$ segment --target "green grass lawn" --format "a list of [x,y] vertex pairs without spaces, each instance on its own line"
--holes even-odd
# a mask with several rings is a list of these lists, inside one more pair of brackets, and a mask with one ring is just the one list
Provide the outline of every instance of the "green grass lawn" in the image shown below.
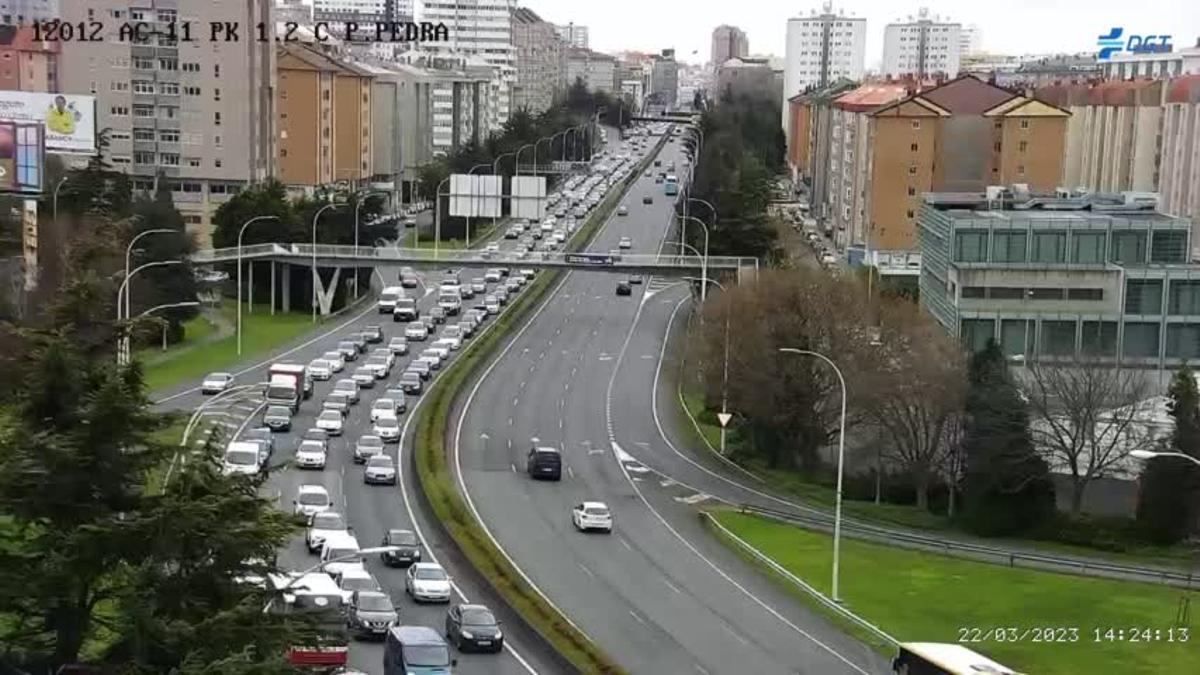
[[[260,356],[300,336],[313,328],[310,313],[277,313],[271,317],[268,306],[256,306],[254,313],[243,312],[243,350],[240,358],[237,353],[236,335],[232,335],[215,341],[197,345],[188,338],[176,349],[175,354],[156,359],[145,366],[146,387],[151,391],[174,386],[189,380],[200,378],[209,372],[228,369],[238,362]],[[233,303],[227,301],[220,311],[234,314],[236,309]]]
[[[1078,641],[1067,643],[1035,643],[1028,635],[1020,642],[989,641],[965,645],[1015,669],[1033,674],[1119,673],[1129,675],[1195,672],[1200,659],[1200,627],[1195,619],[1186,625],[1192,634],[1187,642],[1112,642],[1096,639],[1095,630],[1145,628],[1165,630],[1174,626],[1177,609],[1183,597],[1200,602],[1200,594],[1151,585],[1070,576],[987,564],[843,539],[841,553],[841,596],[850,609],[902,641],[959,642],[960,629],[1005,627],[1028,628],[1078,628]],[[830,593],[831,537],[766,519],[727,511],[714,513],[723,526],[825,594]]]

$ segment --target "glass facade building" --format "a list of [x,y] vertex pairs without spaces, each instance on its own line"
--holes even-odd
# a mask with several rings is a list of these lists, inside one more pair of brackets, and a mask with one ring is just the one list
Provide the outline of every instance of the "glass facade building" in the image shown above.
[[1019,201],[1007,196],[988,201],[983,194],[930,194],[925,197],[917,221],[923,265],[920,280],[920,304],[970,351],[980,350],[990,337],[996,339],[1010,357],[1041,360],[1069,357],[1082,353],[1103,357],[1125,365],[1158,368],[1200,358],[1200,265],[1192,263],[1192,222],[1160,214],[1140,195],[1095,195],[1065,198],[1029,198]]

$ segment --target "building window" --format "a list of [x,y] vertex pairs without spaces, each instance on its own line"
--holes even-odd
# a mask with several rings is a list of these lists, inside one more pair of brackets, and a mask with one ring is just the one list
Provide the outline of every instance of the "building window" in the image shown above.
[[1028,143],[1027,141],[1021,140],[1018,145],[1019,152],[1023,153],[1027,151]]
[[159,93],[166,95],[178,95],[180,91],[178,83],[168,82],[159,82]]
[[131,163],[131,157],[126,155],[113,155],[111,158],[112,163],[116,165],[127,165]]
[[1067,288],[1067,300],[1098,301],[1103,300],[1103,289],[1095,288]]
[[1041,263],[1060,263],[1066,261],[1066,232],[1035,232],[1033,236],[1030,262]]
[[122,92],[129,91],[130,87],[130,83],[126,81],[113,81],[110,85],[111,91],[118,92]]
[[214,64],[214,76],[219,78],[220,76],[220,64],[218,63],[219,64]]
[[959,262],[984,262],[987,258],[987,231],[961,230],[955,234],[955,244],[954,261]]
[[159,158],[160,164],[167,166],[178,166],[180,162],[180,156],[176,153],[161,153]]
[[153,118],[155,113],[154,105],[135,104],[133,107],[133,116],[139,118]]
[[221,99],[221,93],[219,88],[214,88],[214,101],[220,101]]
[[1151,256],[1151,263],[1186,263],[1189,255],[1186,249],[1187,241],[1187,233],[1180,231],[1158,231],[1152,233]]
[[994,339],[995,329],[995,321],[990,319],[963,319],[961,325],[960,338],[968,352],[973,354],[983,350],[989,340]]
[[1125,231],[1112,233],[1113,249],[1111,253],[1111,262],[1125,264],[1146,262],[1146,232]]
[[1200,315],[1200,280],[1186,279],[1188,280],[1171,280],[1169,285],[1168,306],[1169,315],[1181,316]]
[[1076,320],[1044,320],[1042,324],[1039,338],[1040,344],[1040,353],[1044,355],[1067,356],[1075,354],[1076,328]]
[[129,108],[124,106],[112,106],[110,109],[110,115],[115,116],[129,116]]
[[200,87],[192,86],[187,86],[183,88],[186,95],[193,96],[197,96],[201,95],[201,91]]
[[1024,176],[1026,172],[1025,167],[1023,164],[1022,165],[1018,165],[1018,170],[1017,172],[1019,176]]
[[280,152],[280,156],[284,158],[286,158],[288,154],[287,149],[281,149]]
[[133,58],[133,64],[135,69],[154,70],[155,66],[153,59],[137,57]]
[[918,151],[919,147],[917,143],[914,143],[910,145],[910,151],[914,152]]
[[1073,249],[1071,263],[1095,264],[1104,262],[1105,233],[1077,232],[1072,235]]
[[186,193],[202,193],[202,186],[200,183],[192,182],[184,182],[179,187],[179,191]]
[[158,61],[158,66],[159,70],[174,71],[178,70],[179,65],[177,59],[169,58],[160,58]]
[[159,130],[159,141],[164,142],[176,143],[179,142],[179,132],[175,130]]
[[976,286],[968,286],[961,289],[961,298],[966,299],[984,299],[986,296],[986,287]]
[[219,147],[222,145],[222,137],[219,135],[215,135],[214,138],[214,146]]
[[916,188],[912,186],[908,186],[907,191],[908,196],[915,196],[916,192]]
[[220,126],[221,124],[221,113],[219,112],[214,112],[214,125],[216,126]]
[[1124,329],[1123,356],[1135,358],[1152,358],[1158,356],[1160,324],[1156,323],[1137,323],[1127,322]]
[[133,139],[136,141],[155,141],[155,132],[151,129],[139,129],[133,129]]
[[1061,301],[1064,297],[1064,293],[1065,289],[1061,288],[1030,288],[1028,292],[1028,297],[1032,300],[1048,300]]
[[914,215],[914,211],[912,210],[907,210],[906,213],[906,218],[910,220],[913,219]]
[[201,165],[201,161],[199,158],[189,157],[185,158],[185,162],[189,167],[194,168],[199,168]]
[[909,168],[908,166],[908,171],[909,175],[915,175],[917,172],[917,166],[914,164],[910,164]]
[[218,158],[214,160],[214,165],[217,169],[222,167],[222,160]]
[[322,93],[322,100],[326,101],[330,100],[330,96],[331,94],[329,90],[324,90]]
[[990,287],[988,290],[988,298],[995,300],[1024,300],[1027,295],[1026,289],[1022,287]]
[[1023,130],[1027,130],[1030,126],[1030,122],[1026,119],[1022,119],[1021,121],[1020,119],[1020,128]]
[[1128,279],[1126,283],[1125,314],[1154,316],[1161,314],[1162,288],[1162,280],[1158,279],[1149,280],[1145,279]]
[[153,165],[155,162],[155,154],[152,152],[133,152],[133,162],[136,164],[140,164]]
[[996,230],[993,234],[992,262],[1001,263],[1026,262],[1026,245],[1027,235],[1026,231],[1004,230]]

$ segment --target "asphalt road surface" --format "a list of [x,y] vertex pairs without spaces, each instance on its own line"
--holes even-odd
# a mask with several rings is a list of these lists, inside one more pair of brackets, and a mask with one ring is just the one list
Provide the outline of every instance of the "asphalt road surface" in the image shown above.
[[[320,484],[330,492],[336,510],[345,516],[363,548],[377,545],[389,528],[417,529],[425,545],[424,560],[441,562],[453,579],[457,592],[452,602],[485,602],[504,623],[506,650],[500,654],[454,654],[459,661],[455,673],[555,673],[564,669],[559,657],[522,626],[464,560],[460,559],[421,500],[411,460],[412,429],[408,422],[422,398],[407,397],[408,411],[400,416],[404,436],[400,445],[389,445],[387,450],[396,456],[401,478],[397,486],[364,485],[361,466],[352,462],[354,440],[370,432],[369,408],[390,384],[396,384],[408,360],[439,335],[440,330],[425,343],[410,342],[410,355],[397,357],[390,377],[365,390],[347,418],[343,435],[332,439],[325,470],[306,470],[290,467],[272,472],[262,491],[277,500],[280,509],[289,510],[301,484]],[[262,363],[247,365],[236,372],[239,384],[265,381],[268,364],[281,361],[305,363],[334,348],[342,336],[376,323],[384,328],[384,347],[391,336],[402,335],[403,323],[393,323],[390,317],[378,313],[373,302],[334,321],[331,327]],[[369,557],[367,567],[397,604],[402,624],[428,626],[443,630],[446,605],[418,605],[404,594],[404,569],[386,567],[375,557]],[[292,422],[291,432],[276,433],[272,466],[291,460],[301,432],[313,426],[323,400],[337,378],[347,377],[359,359],[327,382],[315,382],[312,398],[304,402]],[[382,673],[382,642],[354,642],[350,650],[350,666],[371,673]],[[281,569],[304,570],[318,562],[317,556],[308,553],[302,531],[278,557]],[[158,409],[192,410],[206,401],[192,383],[158,398]],[[231,432],[259,425],[256,417],[246,415],[254,407],[244,400],[224,407],[231,412],[220,421]],[[436,304],[436,294],[422,276],[422,286],[416,290],[422,314]],[[473,340],[495,323],[494,316],[476,331]],[[465,269],[462,274],[466,282],[477,273]],[[515,242],[499,240],[502,249],[511,248]],[[471,307],[483,298],[464,301],[464,307]],[[438,272],[430,274],[429,284],[436,284]],[[436,371],[425,390],[438,379]]]
[[[887,673],[883,660],[803,607],[702,531],[696,508],[712,498],[708,492],[681,485],[673,473],[687,471],[688,485],[715,485],[712,491],[734,489],[675,454],[658,429],[654,386],[668,321],[690,291],[671,280],[648,279],[629,297],[615,296],[612,275],[573,272],[537,316],[518,334],[473,391],[459,420],[453,449],[462,486],[492,535],[528,578],[571,619],[632,673]],[[613,249],[621,236],[632,237],[637,253],[657,252],[667,232],[672,202],[650,178],[640,177],[624,201],[629,215],[613,217],[591,247],[598,252]],[[531,437],[562,449],[565,467],[562,482],[533,482],[522,472]],[[585,500],[604,500],[614,512],[615,529],[612,535],[577,533],[570,521],[571,506]],[[681,161],[677,142],[664,149],[662,170],[671,161]]]

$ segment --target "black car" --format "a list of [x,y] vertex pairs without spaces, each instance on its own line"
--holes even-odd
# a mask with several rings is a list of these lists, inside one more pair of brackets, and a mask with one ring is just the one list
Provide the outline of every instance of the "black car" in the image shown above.
[[631,295],[632,289],[631,284],[627,281],[619,281],[616,287],[616,295],[621,296],[627,296]]
[[475,604],[458,604],[451,607],[448,611],[445,624],[445,632],[449,641],[461,651],[476,650],[497,653],[503,649],[503,635],[500,627],[500,623],[486,606]]
[[292,416],[290,407],[286,406],[273,406],[268,407],[263,417],[263,424],[273,432],[289,431],[290,429]]
[[376,591],[354,591],[347,609],[347,627],[353,636],[360,639],[376,637],[382,639],[390,628],[399,622],[398,614],[390,598],[384,593]]
[[527,472],[529,476],[536,479],[561,480],[561,470],[562,464],[560,451],[553,447],[537,447],[537,439],[533,439],[533,444],[527,454]]
[[382,343],[383,337],[382,327],[378,325],[367,325],[362,333],[367,343]]
[[649,195],[647,195],[643,197],[642,202],[644,204],[652,204],[653,202],[653,197]]
[[385,552],[380,554],[381,561],[387,566],[402,567],[422,560],[422,552],[418,539],[413,531],[401,529],[393,529],[388,531],[380,545],[385,547],[394,546],[399,550]]
[[643,284],[643,276],[634,274],[630,276],[627,283],[634,284]]
[[430,308],[429,315],[435,324],[442,324],[446,322],[447,314],[446,310],[438,306]]

